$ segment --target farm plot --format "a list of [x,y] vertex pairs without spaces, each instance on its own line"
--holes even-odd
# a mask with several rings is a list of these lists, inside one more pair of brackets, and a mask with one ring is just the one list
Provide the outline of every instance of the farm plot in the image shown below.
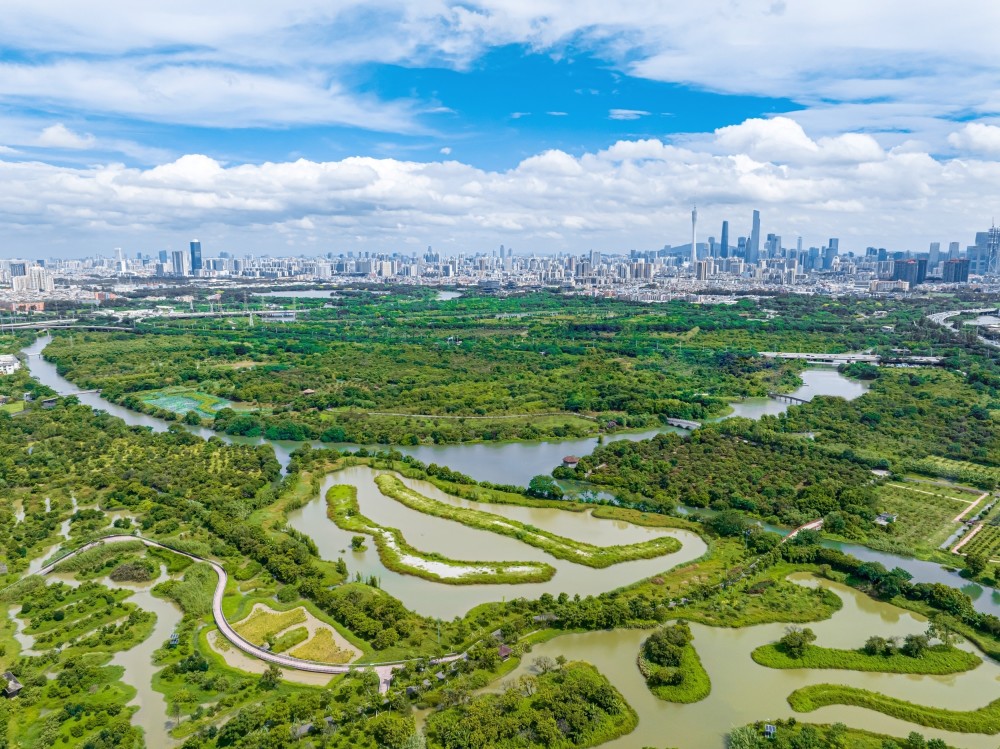
[[954,533],[958,526],[957,518],[964,513],[966,518],[974,515],[979,495],[948,487],[943,487],[931,484],[903,483],[892,482],[879,487],[879,510],[899,516],[894,524],[895,538],[911,547],[937,548]]
[[994,562],[1000,562],[1000,512],[994,512],[990,518],[984,522],[982,526],[968,542],[960,550],[965,554],[976,554],[981,553]]
[[240,409],[241,407],[228,400],[192,389],[180,387],[149,391],[141,395],[141,400],[148,405],[182,415],[192,411],[204,418],[214,418],[217,412],[225,408],[231,408]]

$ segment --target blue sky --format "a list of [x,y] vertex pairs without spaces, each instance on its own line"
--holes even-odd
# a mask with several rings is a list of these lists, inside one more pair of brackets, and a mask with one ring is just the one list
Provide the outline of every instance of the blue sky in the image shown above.
[[177,244],[194,232],[227,249],[402,249],[431,243],[463,250],[506,243],[539,253],[595,246],[610,250],[682,243],[692,201],[708,226],[762,208],[770,229],[785,236],[843,236],[847,245],[913,247],[969,235],[997,208],[1000,144],[1000,52],[969,42],[1000,20],[1000,6],[990,0],[964,0],[961,13],[927,0],[840,0],[836,5],[799,0],[607,1],[511,0],[341,0],[121,2],[9,1],[0,36],[0,240],[21,252],[87,253],[119,245],[143,248]]

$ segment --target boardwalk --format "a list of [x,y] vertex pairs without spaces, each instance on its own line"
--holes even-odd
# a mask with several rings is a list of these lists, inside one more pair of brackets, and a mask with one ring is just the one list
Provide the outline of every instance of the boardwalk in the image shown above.
[[[235,631],[224,616],[222,604],[228,577],[223,567],[217,563],[142,537],[130,535],[117,535],[105,537],[89,543],[62,556],[40,569],[37,574],[48,575],[62,562],[74,556],[104,543],[139,541],[147,546],[167,550],[198,562],[210,565],[217,575],[218,580],[213,596],[212,612],[214,621],[220,633],[237,648],[251,656],[283,668],[332,675],[343,674],[353,670],[370,668],[379,675],[379,693],[387,692],[392,680],[392,672],[402,666],[406,661],[400,661],[377,664],[327,664],[270,652],[246,640]],[[432,660],[432,664],[446,663],[464,658],[464,654],[452,654]]]

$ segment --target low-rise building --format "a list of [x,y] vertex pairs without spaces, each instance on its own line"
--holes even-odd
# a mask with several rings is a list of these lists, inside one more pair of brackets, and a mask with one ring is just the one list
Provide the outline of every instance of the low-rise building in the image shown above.
[[16,356],[7,354],[8,355],[0,355],[0,374],[5,375],[10,375],[17,371],[21,366],[20,360]]

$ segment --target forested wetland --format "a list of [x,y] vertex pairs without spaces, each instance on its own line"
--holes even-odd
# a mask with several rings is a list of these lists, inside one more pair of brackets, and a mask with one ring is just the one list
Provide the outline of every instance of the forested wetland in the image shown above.
[[[513,747],[703,747],[764,745],[757,722],[779,722],[774,746],[891,746],[914,747],[918,731],[935,747],[995,747],[989,702],[1000,683],[1000,604],[961,594],[962,577],[926,583],[892,567],[912,556],[961,569],[969,583],[994,584],[998,573],[991,513],[978,520],[1000,478],[995,422],[1000,378],[995,361],[974,339],[928,323],[926,314],[962,304],[954,298],[900,302],[783,297],[719,306],[678,303],[650,306],[548,294],[442,299],[417,288],[388,295],[346,290],[333,297],[296,299],[296,323],[150,320],[129,334],[60,331],[43,351],[70,383],[47,374],[38,383],[26,369],[0,381],[4,395],[101,388],[0,418],[0,506],[8,622],[0,634],[0,663],[25,685],[19,696],[0,702],[1,737],[11,746],[148,746]],[[53,578],[18,578],[50,558],[103,535],[134,533],[221,565],[228,575],[220,606],[228,624],[278,654],[357,666],[351,673],[298,679],[292,669],[254,665],[217,631],[211,604],[217,576],[206,563],[136,544],[105,544],[70,558]],[[893,351],[942,357],[941,366],[901,368],[854,365],[813,376],[799,362],[758,357],[758,351]],[[864,562],[828,546],[844,542],[865,545],[884,563]],[[769,528],[824,523],[785,542]],[[32,345],[32,335],[0,336],[4,353]],[[794,390],[810,402],[789,406],[764,397]],[[691,434],[665,425],[667,417],[705,422]],[[391,685],[364,664],[395,663]],[[133,427],[80,401],[155,428]],[[388,528],[395,557],[374,542]],[[35,637],[31,654],[19,652],[26,633]]]

